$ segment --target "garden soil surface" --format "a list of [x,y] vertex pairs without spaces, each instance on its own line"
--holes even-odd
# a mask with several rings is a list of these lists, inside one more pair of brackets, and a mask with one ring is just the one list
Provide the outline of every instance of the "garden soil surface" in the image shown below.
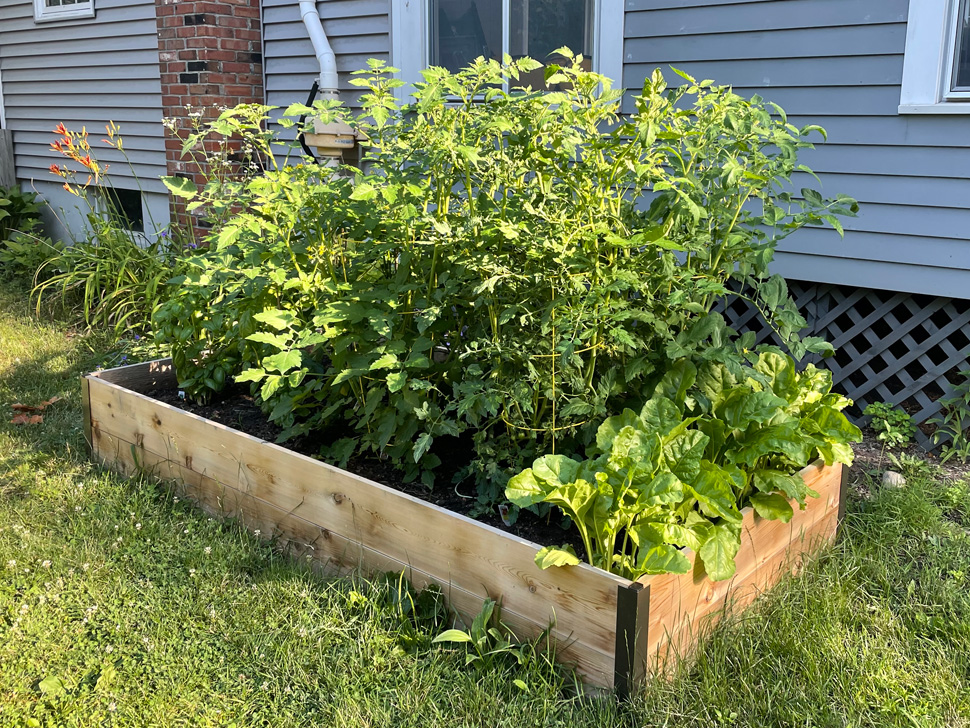
[[[457,438],[441,438],[444,445],[433,449],[443,463],[436,470],[436,484],[432,489],[419,482],[404,482],[401,473],[387,461],[374,457],[353,458],[344,469],[451,511],[468,516],[515,536],[543,545],[571,544],[581,559],[585,559],[585,551],[578,534],[561,515],[553,513],[548,517],[540,517],[528,511],[520,511],[513,525],[506,526],[496,509],[483,514],[475,494],[475,485],[469,481],[455,485],[452,481],[456,472],[470,461],[473,455],[469,442]],[[146,396],[266,441],[275,442],[282,429],[269,420],[246,389],[232,386],[217,400],[204,404],[182,399],[177,391],[166,389],[148,392]],[[300,438],[280,443],[284,447],[311,457],[317,457],[324,440],[318,436]]]

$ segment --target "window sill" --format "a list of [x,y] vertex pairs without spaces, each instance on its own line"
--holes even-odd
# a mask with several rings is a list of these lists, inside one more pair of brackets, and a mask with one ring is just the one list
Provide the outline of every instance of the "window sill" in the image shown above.
[[948,102],[944,103],[924,104],[902,104],[898,106],[898,113],[901,115],[942,115],[961,114],[970,115],[970,102]]
[[53,12],[35,13],[34,22],[39,24],[40,23],[61,22],[74,20],[95,18],[96,13],[92,3],[91,5],[74,8],[68,11]]

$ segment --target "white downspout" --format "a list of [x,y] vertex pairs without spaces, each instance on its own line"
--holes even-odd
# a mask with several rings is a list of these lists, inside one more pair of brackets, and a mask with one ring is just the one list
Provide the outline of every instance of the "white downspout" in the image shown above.
[[302,0],[299,2],[301,15],[313,47],[320,68],[319,85],[319,93],[323,99],[338,99],[338,83],[335,56],[322,24],[315,0]]

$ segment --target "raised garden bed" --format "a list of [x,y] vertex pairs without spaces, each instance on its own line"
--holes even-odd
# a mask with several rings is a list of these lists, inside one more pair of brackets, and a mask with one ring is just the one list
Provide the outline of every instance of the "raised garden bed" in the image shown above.
[[94,455],[111,467],[126,473],[146,472],[174,482],[210,512],[237,518],[296,553],[339,568],[404,572],[416,587],[439,584],[453,608],[465,619],[478,613],[486,596],[501,601],[503,620],[521,637],[539,633],[552,623],[560,658],[575,665],[589,683],[627,693],[647,675],[690,651],[702,630],[729,606],[739,609],[797,565],[800,556],[833,539],[841,517],[843,468],[818,462],[803,469],[802,477],[820,496],[786,523],[759,519],[750,508],[744,510],[744,528],[735,578],[711,583],[697,564],[690,574],[649,576],[633,582],[585,565],[539,570],[533,559],[540,546],[380,484],[150,398],[143,393],[177,385],[170,361],[162,360],[90,374],[82,380],[86,436]]

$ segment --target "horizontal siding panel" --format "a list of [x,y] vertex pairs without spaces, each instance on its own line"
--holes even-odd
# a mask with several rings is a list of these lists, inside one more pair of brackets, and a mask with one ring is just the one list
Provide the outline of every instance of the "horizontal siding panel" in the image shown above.
[[[929,177],[914,180],[908,177],[853,174],[823,173],[819,175],[820,183],[808,175],[798,174],[792,179],[796,190],[807,186],[817,189],[830,198],[838,194],[844,194],[856,199],[861,203],[879,203],[897,205],[912,205],[920,207],[949,207],[958,208],[966,206],[970,200],[970,179],[948,179]],[[970,239],[970,229],[962,234]]]
[[157,67],[158,61],[158,48],[145,48],[121,51],[108,51],[100,50],[92,43],[78,51],[67,54],[55,54],[39,57],[35,55],[0,57],[5,79],[7,71],[26,70],[43,70],[64,68],[66,72],[72,72],[76,69],[85,68],[93,72],[106,66],[117,67],[153,65]]
[[[352,54],[365,54],[372,55],[389,54],[389,35],[383,34],[359,35],[342,37],[336,36],[328,37],[336,56]],[[267,73],[272,74],[276,72],[272,65],[272,59],[298,56],[307,58],[313,68],[317,67],[316,61],[311,44],[306,35],[292,39],[282,39],[264,38],[264,51],[267,61]]]
[[[318,0],[317,7],[322,19],[350,17],[368,15],[389,14],[391,0]],[[262,4],[263,10],[264,22],[278,22],[278,18],[282,17],[299,20],[298,4],[290,0],[264,0]]]
[[[141,136],[133,133],[129,130],[122,135],[125,151],[134,159],[134,154],[146,151],[164,153],[164,139],[161,135],[155,136]],[[14,133],[15,141],[19,144],[28,144],[45,148],[58,136],[50,132],[39,132],[19,130]],[[86,125],[90,133],[89,140],[94,154],[99,158],[114,157],[117,153],[109,147],[101,142],[104,132],[102,127],[93,128],[89,125]],[[81,125],[65,122],[69,129],[79,129]],[[119,161],[124,161],[119,157]]]
[[835,172],[849,174],[884,175],[907,177],[936,177],[960,179],[970,178],[970,148],[845,145],[829,143],[819,145],[813,150],[804,150],[798,158],[816,172]]
[[[5,40],[0,47],[0,60],[15,56],[43,56],[54,57],[77,53],[95,56],[111,51],[136,51],[148,48],[154,49],[157,55],[157,33],[122,36],[112,34],[98,39],[76,39],[71,35],[58,40],[9,44]],[[98,65],[98,58],[89,59],[89,63]],[[55,64],[62,64],[64,60],[57,60]],[[71,30],[64,27],[65,31]]]
[[[947,147],[970,147],[970,137],[967,117],[959,115],[853,116],[831,117],[817,114],[813,116],[790,116],[789,121],[799,127],[811,124],[817,124],[826,130],[830,142],[838,144],[849,144],[867,146],[909,146],[914,147],[933,146],[938,147],[944,139]],[[818,139],[817,135],[813,135],[812,139]]]
[[[160,95],[147,92],[128,86],[124,86],[124,91],[111,90],[110,95],[112,101],[121,109],[153,109],[160,116]],[[51,95],[37,92],[13,94],[8,92],[5,83],[4,87],[5,109],[10,110],[20,108],[32,108],[38,106],[45,106],[50,107],[54,99]],[[99,94],[74,93],[72,88],[72,93],[60,93],[56,95],[56,102],[60,108],[71,107],[80,107],[107,95],[103,91]],[[99,119],[104,118],[102,114],[97,114],[94,118]],[[53,114],[59,119],[60,115],[59,111]]]
[[970,262],[966,254],[968,240],[911,235],[897,235],[871,232],[848,232],[843,240],[834,231],[805,227],[780,244],[779,251],[785,253],[800,253],[828,257],[839,260],[852,259],[863,261],[875,260],[917,266],[952,268],[962,270],[970,270]]
[[[102,129],[106,120],[113,120],[123,127],[129,121],[157,124],[159,128],[159,135],[164,133],[159,120],[161,116],[161,108],[135,108],[116,106],[107,106],[98,108],[89,106],[80,106],[71,109],[66,115],[76,120],[76,124],[87,124],[90,129]],[[61,119],[61,113],[48,113],[44,115],[43,109],[39,110],[35,107],[25,106],[6,109],[6,116],[11,129],[19,129],[19,119],[25,119],[35,122],[47,117],[51,130]]]
[[[314,59],[304,56],[276,57],[273,62],[273,70],[272,75],[282,79],[291,74],[308,74],[316,76],[319,72]],[[336,56],[336,66],[339,73],[349,74],[357,70],[366,69],[368,59],[375,58],[389,62],[389,53],[369,54],[343,54]]]
[[[747,88],[798,87],[822,87],[899,85],[902,77],[902,55],[889,56],[877,56],[777,59],[769,61],[755,60],[731,60],[704,62],[673,62],[678,69],[700,79],[714,79],[717,83]],[[625,80],[641,88],[644,80],[657,67],[665,68],[672,64],[667,58],[647,64],[628,63],[625,67]],[[668,70],[665,74],[671,84],[683,83],[683,79]]]
[[110,65],[102,67],[92,67],[84,65],[73,65],[62,67],[42,67],[32,66],[17,68],[9,68],[4,64],[3,80],[5,88],[19,82],[28,83],[57,82],[63,90],[66,82],[91,81],[101,82],[115,80],[138,81],[159,81],[160,74],[156,56],[156,63],[137,64],[129,62],[122,65]]
[[[389,33],[390,29],[389,18],[385,10],[382,14],[366,15],[359,15],[355,14],[349,17],[333,17],[321,20],[328,38],[335,37],[339,38],[360,35],[371,35],[379,33]],[[292,18],[277,21],[264,18],[264,28],[268,34],[277,39],[294,39],[307,37],[306,29],[298,11],[292,13]]]
[[[154,23],[154,5],[140,5],[124,6],[108,12],[95,3],[99,11],[95,18],[77,19],[70,24],[72,38],[97,39],[116,33],[148,34],[144,22],[148,20]],[[63,33],[63,26],[59,23],[35,23],[32,14],[21,19],[3,22],[3,28],[0,35],[4,36],[4,42],[12,45],[28,43],[27,37],[38,36],[37,41],[56,41]]]
[[[8,126],[13,132],[16,172],[21,179],[52,183],[49,165],[66,161],[50,148],[55,124],[63,122],[74,130],[88,127],[96,156],[110,167],[109,176],[134,186],[133,173],[146,190],[164,192],[164,187],[158,179],[165,171],[158,45],[154,0],[98,0],[96,18],[41,24],[34,24],[31,0],[7,0],[0,10],[0,68],[4,75],[4,102]],[[121,128],[131,167],[121,154],[100,144],[106,122],[115,121]]]
[[894,263],[878,260],[833,259],[826,256],[795,253],[779,253],[772,266],[772,270],[790,279],[859,287],[871,287],[910,293],[919,293],[965,299],[970,288],[970,272],[957,268],[936,267],[925,265],[911,265]]
[[[899,236],[915,236],[963,239],[970,238],[970,208],[926,208],[914,206],[868,203],[861,206],[858,217],[842,219],[842,223],[846,231],[873,232]],[[970,242],[968,242],[963,255],[969,260],[965,267],[970,268]]]
[[[157,123],[128,121],[120,125],[121,134],[127,147],[129,139],[144,138],[163,139],[163,132]],[[17,134],[22,136],[27,133],[42,134],[47,136],[48,141],[53,141],[56,136],[53,131],[53,126],[48,119],[44,118],[44,114],[38,112],[37,119],[22,118],[17,121]],[[105,126],[103,122],[91,122],[90,118],[78,118],[73,109],[65,111],[64,115],[58,118],[70,129],[79,129],[86,125],[93,138],[100,139]]]
[[642,59],[656,59],[669,63],[731,60],[809,58],[846,55],[848,49],[855,56],[903,54],[905,45],[906,25],[901,23],[879,26],[857,26],[746,32],[728,34],[633,38],[625,40],[624,57],[627,62],[635,63]]
[[[748,97],[758,94],[782,106],[789,115],[816,118],[820,117],[884,116],[898,118],[899,90],[898,86],[848,87],[821,88],[817,87],[756,89],[735,87],[734,91],[740,95]],[[632,98],[633,94],[629,92],[623,103],[623,111],[630,114],[635,108]],[[643,84],[633,84],[636,88],[641,88]],[[729,82],[726,78],[719,82]]]
[[804,28],[820,28],[905,22],[907,18],[908,0],[778,0],[774,2],[763,2],[681,8],[627,12],[625,18],[625,37],[630,38],[659,37]]

